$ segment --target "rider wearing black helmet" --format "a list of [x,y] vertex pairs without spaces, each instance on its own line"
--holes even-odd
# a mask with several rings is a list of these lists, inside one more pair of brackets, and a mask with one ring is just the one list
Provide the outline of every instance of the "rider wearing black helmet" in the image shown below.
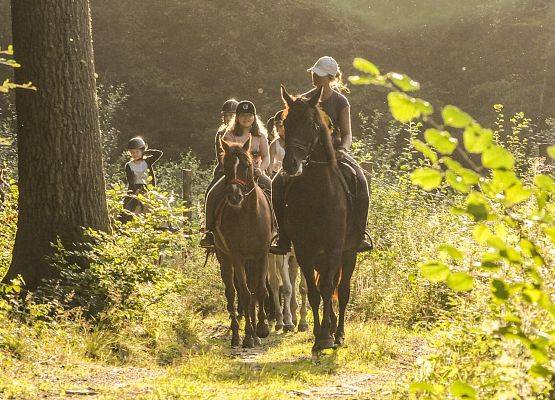
[[128,141],[127,149],[131,159],[125,166],[126,175],[128,187],[128,196],[124,200],[124,208],[129,211],[135,212],[140,205],[135,196],[140,193],[146,191],[147,185],[156,186],[156,179],[153,166],[163,155],[162,151],[153,149],[149,149],[145,141],[140,137],[134,137]]

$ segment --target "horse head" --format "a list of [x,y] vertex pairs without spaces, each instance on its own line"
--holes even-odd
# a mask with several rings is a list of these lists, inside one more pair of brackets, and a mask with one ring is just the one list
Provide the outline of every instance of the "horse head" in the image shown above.
[[233,207],[240,208],[246,196],[251,192],[254,187],[254,175],[252,158],[249,152],[251,143],[251,137],[246,141],[244,145],[234,144],[230,144],[220,137],[220,147],[222,156],[222,163],[224,170],[226,183],[228,187],[227,195],[226,199],[229,205]]
[[285,155],[283,161],[283,168],[286,174],[292,176],[297,176],[302,173],[303,167],[312,155],[313,150],[318,149],[323,150],[323,156],[328,160],[319,162],[329,165],[333,165],[336,161],[331,140],[331,134],[327,126],[323,120],[322,112],[318,105],[323,89],[319,88],[310,98],[298,97],[292,97],[286,90],[284,86],[281,86],[281,94],[286,107],[284,123],[285,133]]

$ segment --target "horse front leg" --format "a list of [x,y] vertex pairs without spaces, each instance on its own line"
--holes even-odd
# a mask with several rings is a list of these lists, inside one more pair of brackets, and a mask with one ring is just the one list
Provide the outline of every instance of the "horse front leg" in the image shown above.
[[229,257],[218,252],[217,255],[220,265],[220,273],[225,286],[225,294],[227,302],[227,310],[230,316],[232,336],[231,345],[233,347],[239,346],[240,341],[239,332],[239,324],[237,319],[237,315],[235,307],[235,295],[236,291],[234,283],[234,278],[233,267]]
[[336,275],[339,271],[341,259],[341,252],[338,250],[333,250],[328,256],[326,261],[322,264],[319,286],[323,304],[322,320],[320,332],[320,336],[317,338],[314,346],[315,350],[320,350],[334,347],[334,341],[332,329],[333,309],[332,298],[335,287]]
[[291,308],[292,287],[290,279],[289,270],[289,266],[288,257],[287,255],[283,258],[283,262],[280,267],[280,273],[282,281],[283,308],[284,324],[284,331],[288,331],[290,332],[294,331],[295,327],[292,321]]
[[341,278],[339,282],[338,291],[339,299],[339,318],[335,336],[335,344],[339,345],[343,345],[345,338],[345,333],[344,326],[346,309],[350,296],[350,281],[356,265],[356,252],[351,252],[351,253],[344,255],[342,265],[343,269]]
[[303,332],[308,331],[309,327],[307,320],[308,310],[307,302],[308,304],[308,294],[307,283],[306,279],[303,274],[300,275],[299,290],[301,296],[300,319],[298,327],[299,332]]
[[283,315],[281,310],[279,292],[280,283],[279,274],[279,266],[284,256],[271,255],[267,258],[269,259],[268,278],[272,297],[274,300],[275,318],[276,320],[275,329],[278,330],[282,329],[283,325]]
[[243,312],[245,319],[245,336],[243,342],[243,347],[248,348],[254,347],[254,328],[251,320],[252,314],[250,313],[251,293],[249,290],[247,283],[247,276],[243,259],[234,258],[233,261],[234,270],[236,274],[236,282],[238,286],[238,290],[240,303],[243,305]]

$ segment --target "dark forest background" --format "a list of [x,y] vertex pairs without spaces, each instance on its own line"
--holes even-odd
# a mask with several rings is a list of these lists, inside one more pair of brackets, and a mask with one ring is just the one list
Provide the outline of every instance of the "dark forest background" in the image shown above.
[[[337,59],[347,75],[354,72],[350,64],[355,56],[365,57],[384,69],[406,73],[423,84],[421,96],[438,104],[455,103],[487,123],[493,118],[492,104],[503,103],[507,114],[522,111],[541,127],[546,117],[555,115],[555,0],[442,0],[390,0],[385,2],[358,0],[291,1],[287,0],[235,2],[219,0],[92,0],[94,51],[99,82],[104,85],[123,84],[128,97],[125,107],[115,116],[115,125],[121,132],[121,144],[133,135],[143,134],[152,146],[162,148],[171,156],[191,149],[205,161],[211,160],[213,134],[218,125],[219,107],[227,97],[253,100],[264,119],[280,108],[279,84],[283,83],[294,93],[310,88],[310,76],[305,71],[320,55],[331,55]],[[384,94],[375,89],[372,94],[355,88],[350,96],[354,114],[376,108],[385,109]],[[0,0],[0,45],[4,47],[11,42],[9,0]]]

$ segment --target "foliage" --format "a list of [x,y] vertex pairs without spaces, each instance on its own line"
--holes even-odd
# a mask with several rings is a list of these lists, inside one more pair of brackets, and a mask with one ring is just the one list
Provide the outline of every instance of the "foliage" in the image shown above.
[[[455,106],[447,105],[441,109],[442,124],[432,118],[433,108],[424,100],[418,99],[396,89],[407,91],[408,87],[398,84],[397,80],[412,81],[403,74],[381,74],[376,70],[360,69],[365,75],[351,78],[351,82],[357,84],[376,84],[393,90],[387,95],[392,114],[398,121],[405,123],[417,119],[432,126],[424,131],[424,142],[415,142],[425,158],[425,165],[411,172],[411,182],[428,191],[440,188],[460,193],[451,199],[453,214],[460,217],[460,224],[472,230],[472,237],[478,246],[477,251],[466,252],[448,244],[441,245],[449,261],[434,259],[423,261],[419,269],[423,276],[435,282],[444,282],[455,292],[473,291],[472,295],[479,297],[480,290],[472,290],[478,284],[485,285],[490,293],[486,307],[491,310],[495,328],[483,332],[505,342],[515,341],[528,352],[520,367],[528,371],[534,382],[548,382],[554,377],[555,345],[553,326],[555,321],[555,306],[552,301],[553,289],[547,284],[552,281],[552,264],[555,224],[553,195],[555,191],[555,182],[550,175],[531,169],[519,177],[524,157],[520,149],[528,144],[518,139],[518,134],[528,127],[523,115],[514,120],[516,128],[508,139],[508,146],[516,155],[502,145],[491,130],[484,128],[469,115]],[[416,392],[424,392],[434,398],[443,398],[448,390],[456,398],[476,398],[476,390],[464,382],[443,380],[436,382],[415,384],[411,387]],[[537,395],[547,398],[550,384],[533,386],[525,385],[522,391],[531,390]],[[487,397],[499,396],[501,388],[495,388],[485,385],[480,387],[480,392]],[[442,367],[450,371],[459,369],[457,365]],[[455,151],[460,161],[450,157]],[[492,375],[497,376],[501,371],[493,370]],[[355,59],[355,68],[362,63]],[[432,377],[446,376],[435,373]],[[484,384],[475,380],[473,384]]]

